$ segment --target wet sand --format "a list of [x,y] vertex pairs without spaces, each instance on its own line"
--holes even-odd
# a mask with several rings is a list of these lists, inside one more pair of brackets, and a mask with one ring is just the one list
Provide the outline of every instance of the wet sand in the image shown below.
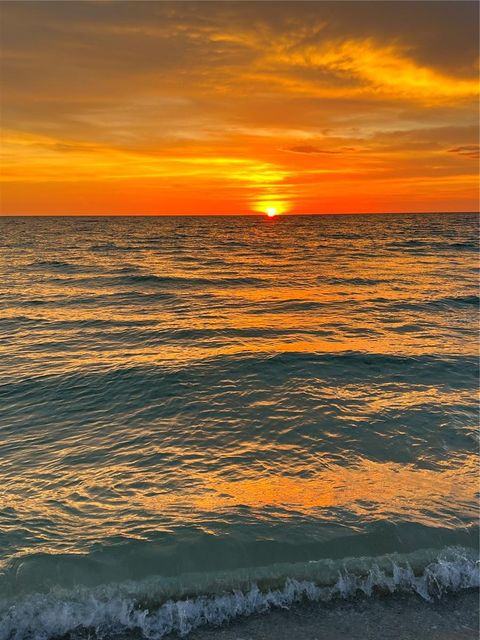
[[287,610],[277,610],[264,614],[236,620],[229,625],[221,628],[205,628],[189,635],[189,640],[477,640],[479,636],[479,593],[475,589],[452,595],[431,603],[414,596],[375,598],[346,603],[337,603],[329,605],[313,604],[303,604]]

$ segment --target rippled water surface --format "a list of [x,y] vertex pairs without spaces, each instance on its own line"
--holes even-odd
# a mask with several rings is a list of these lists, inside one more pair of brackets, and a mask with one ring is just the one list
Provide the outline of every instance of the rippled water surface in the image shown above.
[[[399,553],[406,566],[423,565],[407,579],[387,573],[397,586],[421,578],[429,589],[424,567],[450,562],[461,587],[471,579],[469,549],[475,545],[477,472],[476,447],[478,368],[477,336],[478,219],[470,214],[426,215],[289,217],[75,218],[0,219],[0,494],[0,638],[44,638],[94,627],[97,633],[140,628],[145,637],[158,638],[171,629],[189,630],[178,622],[178,603],[192,597],[203,620],[215,594],[248,593],[257,584],[262,597],[293,584],[343,590],[336,581],[347,556],[356,559]],[[459,559],[440,560],[446,548],[461,547]],[[168,600],[176,611],[164,613]]]

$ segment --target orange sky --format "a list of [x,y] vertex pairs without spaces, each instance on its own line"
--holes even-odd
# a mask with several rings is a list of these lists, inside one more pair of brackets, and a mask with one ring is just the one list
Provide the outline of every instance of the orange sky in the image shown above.
[[139,214],[252,213],[274,208],[280,213],[322,213],[403,211],[470,211],[478,209],[478,4],[468,2],[2,2],[1,7],[1,214]]

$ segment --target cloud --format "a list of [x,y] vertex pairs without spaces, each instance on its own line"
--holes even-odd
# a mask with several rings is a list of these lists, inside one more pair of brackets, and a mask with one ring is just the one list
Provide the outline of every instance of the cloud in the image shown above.
[[340,150],[324,149],[311,145],[298,145],[288,148],[284,148],[283,151],[302,154],[340,154],[346,151],[354,151],[354,147],[345,147]]
[[447,150],[451,153],[454,153],[459,155],[468,157],[473,158],[480,158],[480,146],[475,144],[471,145],[467,145],[461,146]]
[[[462,79],[442,73],[418,63],[408,55],[404,47],[393,44],[385,46],[370,38],[365,40],[344,40],[330,41],[307,46],[282,48],[271,55],[271,63],[278,62],[289,68],[304,67],[311,69],[327,70],[347,80],[351,78],[358,80],[360,84],[330,87],[331,92],[347,95],[393,95],[398,100],[412,100],[430,103],[435,100],[445,100],[471,98],[478,95],[479,90],[477,78]],[[317,91],[321,94],[322,88],[321,82]]]

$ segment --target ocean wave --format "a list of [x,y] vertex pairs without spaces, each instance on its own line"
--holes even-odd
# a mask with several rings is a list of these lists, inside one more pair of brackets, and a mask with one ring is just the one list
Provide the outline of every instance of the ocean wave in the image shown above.
[[139,305],[166,301],[178,299],[176,293],[172,291],[162,291],[144,292],[132,290],[121,291],[97,294],[88,292],[84,294],[73,297],[58,294],[53,296],[38,298],[26,297],[17,299],[16,306],[19,310],[31,307],[40,307],[50,309],[66,308],[73,309],[80,307],[91,307],[96,308],[113,306],[117,308],[119,304]]
[[28,265],[32,269],[50,271],[66,273],[74,273],[78,270],[77,266],[71,263],[63,261],[55,260],[35,260]]
[[275,386],[305,379],[316,380],[341,381],[342,385],[369,380],[373,382],[379,378],[383,383],[409,383],[413,380],[426,380],[441,387],[470,388],[473,380],[478,379],[479,365],[477,354],[400,356],[352,351],[337,353],[322,353],[288,352],[259,354],[248,352],[237,355],[220,355],[189,361],[187,367],[181,363],[167,364],[126,365],[102,369],[92,368],[78,368],[73,372],[65,372],[58,374],[27,375],[7,382],[0,387],[0,395],[21,393],[31,389],[38,393],[57,392],[59,388],[66,389],[80,387],[84,390],[91,388],[96,390],[113,388],[110,385],[124,385],[129,388],[160,382],[165,385],[180,383],[193,384],[197,382],[204,384],[207,374],[211,385],[227,380],[275,380]]
[[114,274],[98,274],[87,277],[83,276],[72,278],[51,278],[50,283],[58,285],[65,285],[79,287],[92,287],[96,288],[113,287],[127,287],[131,286],[144,287],[158,287],[179,289],[187,289],[203,287],[239,287],[243,286],[254,287],[268,286],[269,280],[256,277],[244,277],[221,275],[211,277],[170,275],[165,276],[153,274],[132,273],[132,269],[128,268],[121,272]]
[[131,275],[118,278],[118,284],[151,284],[181,286],[199,286],[203,285],[224,286],[258,286],[265,285],[265,280],[253,277],[223,276],[204,278],[206,277],[191,276],[186,277],[178,276],[161,276],[153,274],[140,274],[136,275]]
[[122,249],[122,247],[114,243],[108,242],[104,242],[106,243],[102,243],[91,245],[90,247],[90,251],[95,253],[98,252],[104,252],[120,250]]
[[339,561],[325,560],[216,573],[188,574],[175,578],[154,577],[136,582],[112,583],[93,588],[77,587],[70,590],[54,589],[44,594],[33,594],[19,600],[0,601],[0,640],[47,640],[51,638],[87,637],[91,639],[105,638],[107,634],[134,632],[141,638],[158,640],[171,633],[183,636],[203,625],[222,625],[237,617],[264,612],[276,607],[287,607],[303,601],[328,602],[335,599],[398,593],[416,594],[426,600],[442,597],[445,593],[480,587],[480,577],[477,557],[472,549],[452,547],[441,550],[423,550],[404,555],[396,554],[370,558],[349,558]]
[[471,306],[479,306],[480,301],[480,297],[477,295],[461,295],[459,296],[450,296],[437,299],[429,301],[425,304],[431,305],[440,306]]
[[[295,299],[290,300],[283,300],[279,301],[273,300],[266,300],[261,306],[257,303],[246,309],[246,312],[253,315],[262,314],[266,311],[270,314],[280,314],[292,312],[302,312],[319,311],[332,304],[318,301]],[[335,304],[342,304],[340,301],[340,303],[336,302]]]
[[[413,253],[426,253],[442,251],[478,251],[479,246],[477,241],[467,242],[462,242],[436,241],[430,238],[426,240],[422,240],[412,239],[392,242],[387,246],[390,248],[405,250],[412,250]],[[427,251],[422,251],[424,249]]]
[[464,294],[466,295],[446,296],[435,298],[430,298],[418,301],[412,300],[390,300],[386,298],[376,298],[371,301],[376,304],[384,304],[386,309],[390,311],[396,310],[403,313],[408,310],[427,314],[433,310],[439,310],[460,309],[472,307],[478,307],[480,302],[480,297],[475,294]]
[[383,283],[388,282],[388,280],[379,278],[351,277],[336,277],[320,276],[317,278],[320,283],[324,284],[324,283],[336,285],[368,286],[372,286]]

